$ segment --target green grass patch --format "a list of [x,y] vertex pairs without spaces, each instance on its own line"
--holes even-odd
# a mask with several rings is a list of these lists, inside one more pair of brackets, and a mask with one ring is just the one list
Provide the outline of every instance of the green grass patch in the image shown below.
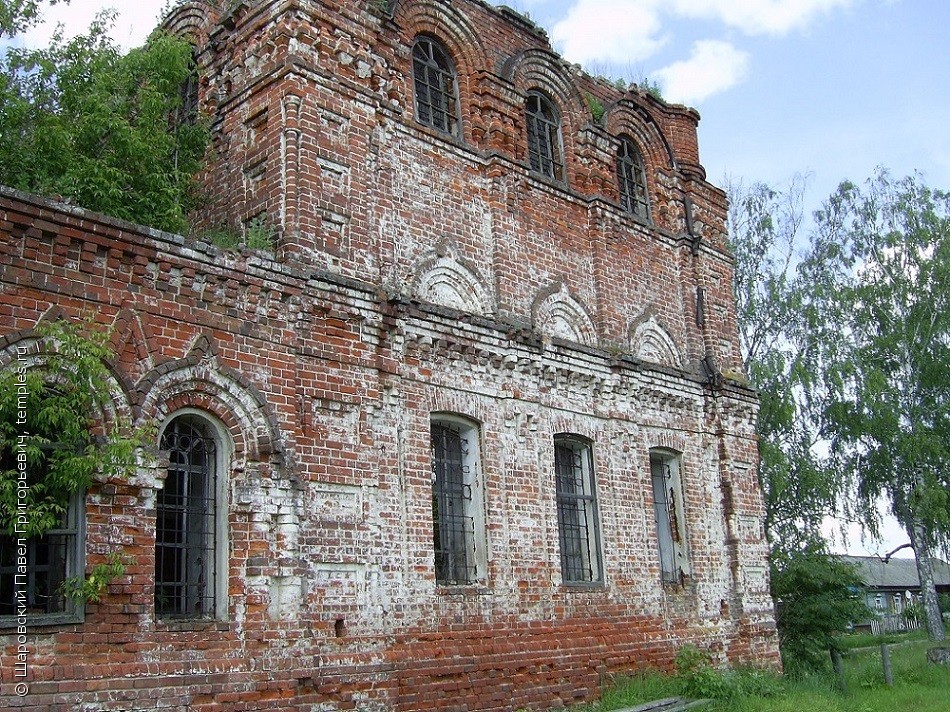
[[900,644],[889,647],[894,679],[894,687],[888,687],[884,680],[879,637],[872,637],[871,646],[857,645],[843,653],[846,688],[841,690],[835,677],[830,671],[797,679],[757,670],[716,671],[702,658],[687,659],[684,665],[681,652],[676,676],[647,672],[616,680],[597,703],[578,708],[578,712],[604,712],[672,696],[704,697],[716,699],[705,710],[712,712],[946,712],[950,709],[950,668],[928,663],[926,656],[931,641],[898,636]]

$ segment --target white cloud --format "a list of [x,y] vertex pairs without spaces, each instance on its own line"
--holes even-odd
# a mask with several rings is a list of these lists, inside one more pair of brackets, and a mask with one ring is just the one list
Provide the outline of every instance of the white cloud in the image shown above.
[[643,60],[657,52],[667,41],[665,37],[659,36],[661,25],[659,11],[663,0],[578,0],[570,9],[566,17],[553,26],[551,37],[563,55],[570,61],[586,64],[597,61],[608,61],[626,64]]
[[673,103],[696,104],[712,95],[725,90],[741,82],[747,74],[749,65],[749,54],[737,49],[728,42],[713,40],[705,40],[694,43],[690,58],[684,61],[680,61],[654,72],[661,84],[664,97]]
[[805,27],[816,18],[835,9],[852,5],[856,0],[673,0],[673,9],[676,14],[690,18],[717,19],[748,34],[765,34],[782,35]]
[[98,13],[104,9],[113,9],[117,12],[110,36],[121,46],[127,49],[143,44],[146,38],[157,25],[160,13],[166,4],[166,0],[137,0],[133,3],[126,0],[73,0],[67,5],[57,5],[43,8],[44,23],[28,31],[22,39],[27,46],[39,47],[47,45],[58,24],[62,24],[64,33],[68,37],[86,32]]

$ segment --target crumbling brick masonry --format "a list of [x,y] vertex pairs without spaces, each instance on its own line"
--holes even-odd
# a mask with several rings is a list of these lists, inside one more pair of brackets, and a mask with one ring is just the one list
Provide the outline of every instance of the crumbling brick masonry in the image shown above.
[[[16,611],[2,608],[2,707],[27,709],[150,710],[536,710],[593,698],[610,674],[648,667],[669,668],[681,645],[698,644],[721,662],[778,666],[756,471],[755,396],[742,377],[725,228],[726,200],[699,165],[695,111],[587,76],[552,52],[544,33],[519,14],[474,0],[265,0],[234,2],[191,1],[176,10],[165,25],[196,44],[198,106],[213,119],[212,163],[204,179],[210,201],[192,238],[166,234],[8,190],[0,190],[0,365],[44,358],[37,322],[90,315],[112,334],[114,411],[155,426],[155,447],[129,481],[97,481],[66,519],[57,543],[31,543],[31,567],[46,561],[45,582],[88,568],[119,548],[135,561],[98,602],[72,608],[54,594],[32,602],[28,631],[29,693],[18,697]],[[220,228],[275,235],[274,250],[221,250],[199,236]]]

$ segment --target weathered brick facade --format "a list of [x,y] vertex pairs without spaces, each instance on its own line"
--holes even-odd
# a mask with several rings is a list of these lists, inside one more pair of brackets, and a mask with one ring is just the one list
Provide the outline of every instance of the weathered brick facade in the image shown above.
[[[696,140],[697,113],[593,80],[552,53],[544,34],[517,14],[472,0],[398,0],[394,3],[262,0],[186,3],[166,24],[197,43],[201,104],[214,118],[214,153],[202,226],[243,227],[260,217],[277,230],[276,252],[224,250],[6,190],[0,191],[0,365],[37,351],[37,321],[88,314],[113,331],[115,409],[161,429],[178,413],[207,419],[222,457],[216,610],[192,617],[160,615],[156,584],[157,497],[167,485],[169,454],[156,451],[131,481],[98,482],[85,497],[86,567],[121,547],[135,562],[75,623],[29,626],[30,694],[15,695],[16,636],[3,631],[1,705],[34,709],[358,710],[533,710],[592,698],[608,674],[650,666],[668,669],[679,647],[693,642],[723,662],[778,665],[755,467],[755,396],[742,382],[725,229],[725,194],[705,181]],[[476,572],[466,584],[439,584],[434,555],[432,415],[471,423],[477,458]],[[587,443],[596,493],[599,570],[586,585],[564,582],[553,439],[561,433]],[[452,59],[457,82],[457,134],[422,125],[415,114],[412,48],[419,35],[436,39]],[[651,454],[660,452],[679,467],[679,577],[664,584],[651,484]],[[564,170],[560,181],[539,175],[529,167],[524,106],[530,91],[541,91],[559,109]],[[636,140],[646,171],[651,216],[643,219],[619,207],[616,153],[621,134]]]

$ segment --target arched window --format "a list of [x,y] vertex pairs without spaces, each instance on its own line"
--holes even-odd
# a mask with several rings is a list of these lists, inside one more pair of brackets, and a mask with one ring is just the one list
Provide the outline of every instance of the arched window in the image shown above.
[[529,92],[526,104],[526,113],[529,163],[532,170],[555,180],[563,180],[563,165],[560,117],[552,102],[539,92]]
[[452,415],[434,415],[431,422],[432,494],[433,535],[436,582],[443,585],[460,585],[473,583],[485,575],[486,561],[482,507],[483,494],[480,468],[478,427],[472,423]]
[[568,435],[557,435],[554,440],[555,450],[555,476],[562,579],[565,584],[587,584],[602,582],[602,573],[600,557],[599,529],[592,450],[589,442],[585,439]]
[[646,176],[642,154],[634,141],[626,136],[621,136],[617,156],[617,171],[619,187],[620,203],[624,210],[645,219],[649,219],[649,203],[648,198]]
[[168,472],[163,487],[157,492],[156,515],[155,587],[155,610],[158,617],[199,618],[218,616],[223,603],[219,588],[226,578],[221,553],[225,539],[221,489],[222,451],[214,427],[208,420],[193,412],[177,416],[169,422],[161,436],[160,447],[169,454]]
[[457,77],[453,63],[444,49],[435,41],[426,37],[420,37],[415,42],[412,53],[416,116],[418,122],[447,134],[457,135],[459,126]]

